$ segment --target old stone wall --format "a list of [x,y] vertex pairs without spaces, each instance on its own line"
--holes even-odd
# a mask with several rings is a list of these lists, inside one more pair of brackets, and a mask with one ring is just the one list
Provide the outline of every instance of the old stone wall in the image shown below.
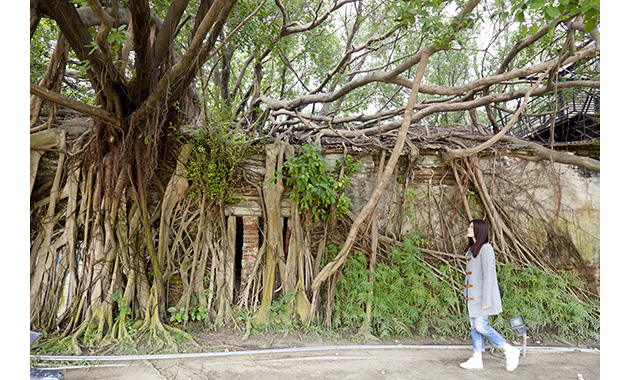
[[[501,152],[480,157],[479,161],[486,187],[508,218],[519,225],[518,230],[529,235],[542,254],[552,256],[559,267],[576,266],[573,252],[564,253],[557,241],[559,236],[566,236],[597,278],[599,271],[599,207],[600,179],[599,174],[575,166],[539,161],[521,152]],[[458,253],[465,248],[468,221],[461,193],[450,166],[443,163],[437,152],[423,151],[410,166],[409,157],[402,157],[397,171],[391,180],[376,210],[377,225],[381,234],[401,239],[412,232],[418,234],[430,242],[434,248],[443,252]],[[242,202],[226,206],[226,214],[243,217],[243,232],[242,247],[236,247],[242,253],[242,272],[247,272],[255,260],[260,242],[254,229],[261,228],[262,216],[258,193],[252,187],[241,194]],[[380,154],[361,153],[353,155],[359,162],[359,172],[351,177],[346,193],[353,203],[351,210],[357,215],[369,198],[375,183],[380,159]],[[462,174],[460,181],[468,186],[464,195],[473,218],[487,218],[483,203],[471,184],[471,179]],[[264,173],[264,163],[261,159],[248,161],[249,172]],[[290,202],[287,188],[281,206],[283,218],[289,218]],[[342,158],[342,154],[333,152],[324,155],[331,168]],[[554,234],[550,233],[548,226],[554,226]]]

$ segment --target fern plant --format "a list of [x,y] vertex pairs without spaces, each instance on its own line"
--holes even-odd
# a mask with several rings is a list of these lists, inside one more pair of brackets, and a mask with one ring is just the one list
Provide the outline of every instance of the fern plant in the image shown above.
[[504,290],[503,307],[504,311],[497,319],[505,333],[509,333],[509,324],[505,320],[518,315],[522,315],[527,325],[529,335],[542,334],[549,332],[555,332],[560,336],[565,338],[586,339],[599,339],[600,319],[599,299],[593,298],[582,300],[575,296],[570,290],[585,288],[585,284],[576,274],[567,272],[555,273],[534,267],[516,268],[513,264],[509,263],[500,267],[498,273],[499,280]]
[[[376,264],[374,286],[370,282],[367,256],[360,252],[352,252],[349,256],[337,286],[333,310],[333,327],[337,329],[359,329],[365,321],[365,307],[371,290],[373,289],[371,330],[382,338],[405,337],[414,334],[425,336],[432,334],[469,339],[469,319],[464,305],[463,294],[455,284],[464,284],[464,275],[453,266],[445,265],[435,266],[417,249],[427,243],[416,234],[405,239],[400,247],[394,248],[389,254],[389,260]],[[579,289],[586,286],[574,273],[554,273],[534,267],[517,268],[512,264],[506,264],[498,267],[499,281],[504,290],[503,306],[504,312],[494,317],[492,324],[505,337],[514,337],[509,325],[509,318],[520,315],[524,317],[530,336],[552,334],[574,339],[599,339],[599,299],[579,299],[571,289]],[[334,257],[340,247],[328,246],[325,257]]]

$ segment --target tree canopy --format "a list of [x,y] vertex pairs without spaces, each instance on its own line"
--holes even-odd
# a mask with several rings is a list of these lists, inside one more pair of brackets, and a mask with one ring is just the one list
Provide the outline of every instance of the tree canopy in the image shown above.
[[[511,109],[537,79],[546,74],[545,82],[530,95],[539,96],[579,87],[599,88],[598,72],[584,71],[571,81],[561,76],[562,69],[576,62],[597,59],[599,52],[599,2],[570,0],[553,2],[520,0],[511,2],[477,1],[469,3],[458,1],[322,1],[318,2],[282,1],[153,2],[119,1],[33,1],[31,67],[31,84],[36,87],[44,76],[46,57],[51,58],[59,29],[71,47],[59,88],[62,95],[99,107],[100,118],[115,126],[144,118],[155,108],[184,110],[177,120],[179,124],[203,123],[204,117],[218,109],[226,109],[243,131],[268,139],[286,133],[294,140],[308,142],[327,136],[368,137],[398,129],[414,75],[412,71],[429,45],[435,49],[419,91],[412,122],[470,125],[474,120],[497,133],[496,116],[500,109]],[[471,120],[468,111],[478,113]],[[162,134],[161,127],[150,133]]]

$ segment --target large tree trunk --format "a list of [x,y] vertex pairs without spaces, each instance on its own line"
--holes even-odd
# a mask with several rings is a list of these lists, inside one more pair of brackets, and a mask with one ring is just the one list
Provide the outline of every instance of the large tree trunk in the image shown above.
[[276,267],[283,264],[284,254],[283,248],[282,221],[280,203],[284,190],[282,179],[276,176],[276,172],[281,172],[286,148],[287,144],[283,142],[277,142],[266,148],[266,161],[265,178],[263,186],[263,195],[264,207],[267,235],[266,240],[265,263],[265,267],[263,279],[263,288],[261,306],[255,318],[255,323],[267,323],[269,316],[269,310],[273,297],[274,286],[276,278]]
[[303,226],[297,204],[291,203],[290,233],[286,271],[286,285],[285,292],[295,291],[294,296],[294,309],[302,322],[306,322],[311,305],[306,293],[310,286],[313,276],[313,257],[311,251],[311,231],[303,228]]
[[[66,0],[31,1],[32,20],[37,22],[40,14],[46,14],[56,22],[60,30],[57,47],[40,86],[32,85],[32,121],[37,121],[42,98],[97,117],[87,140],[76,140],[74,146],[69,146],[71,161],[66,158],[66,138],[52,133],[33,135],[31,155],[31,193],[35,194],[37,171],[42,155],[41,151],[59,143],[60,152],[49,198],[41,199],[41,189],[33,208],[33,233],[31,253],[31,323],[33,328],[48,330],[61,326],[72,335],[75,352],[79,352],[79,339],[84,336],[126,337],[130,322],[137,322],[136,327],[157,339],[159,332],[171,329],[163,323],[167,315],[167,286],[175,270],[183,272],[187,280],[183,303],[188,311],[192,297],[199,299],[199,307],[209,306],[210,301],[203,282],[210,255],[218,273],[224,274],[231,259],[225,234],[225,223],[209,223],[209,231],[203,230],[209,220],[223,219],[206,214],[204,207],[196,214],[199,219],[197,237],[192,247],[181,242],[191,230],[189,224],[181,223],[182,214],[199,207],[186,200],[188,181],[182,176],[190,149],[186,144],[174,169],[168,169],[173,147],[168,128],[182,120],[175,105],[179,100],[184,108],[188,104],[187,91],[200,65],[206,61],[234,4],[235,0],[215,1],[198,14],[199,21],[189,49],[177,63],[171,53],[176,30],[188,1],[179,0],[172,3],[163,24],[151,11],[149,1],[130,1],[127,10],[117,3],[105,9],[96,1],[89,1],[90,8],[81,10]],[[73,49],[77,58],[86,64],[88,77],[95,95],[96,108],[58,94],[65,69],[68,46]],[[130,45],[113,52],[107,37],[115,22],[124,22],[133,41],[135,78],[129,81],[117,60],[128,57]],[[230,278],[215,282],[215,314],[223,318],[231,307]],[[168,171],[169,181],[165,189],[161,181],[164,171],[157,172],[158,164]],[[189,260],[186,269],[177,268],[173,260]],[[100,24],[94,39],[87,27]],[[53,106],[47,125],[51,125],[55,114]],[[65,223],[65,230],[59,230],[58,223]],[[211,213],[220,214],[221,210],[213,209]]]

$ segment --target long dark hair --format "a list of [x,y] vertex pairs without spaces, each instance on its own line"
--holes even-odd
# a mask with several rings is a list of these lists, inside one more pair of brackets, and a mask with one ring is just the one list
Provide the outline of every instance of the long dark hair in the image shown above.
[[469,237],[469,243],[467,249],[471,249],[474,258],[476,258],[481,248],[484,244],[488,243],[488,225],[484,220],[476,219],[471,221],[473,224],[473,231],[475,238],[475,240]]

